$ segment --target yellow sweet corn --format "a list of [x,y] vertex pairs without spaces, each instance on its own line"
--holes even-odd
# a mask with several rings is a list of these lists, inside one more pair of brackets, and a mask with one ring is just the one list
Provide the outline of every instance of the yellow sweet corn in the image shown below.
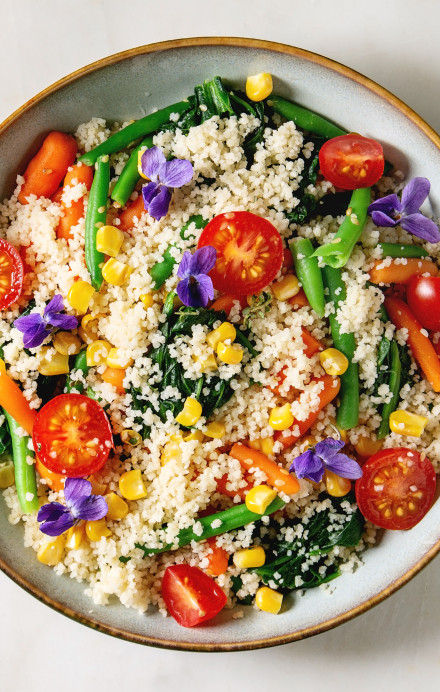
[[217,370],[218,366],[214,353],[214,351],[205,358],[195,355],[193,355],[193,359],[200,364],[200,371],[203,373],[210,371]]
[[8,460],[4,462],[0,462],[0,489],[4,489],[13,485],[15,481],[14,470],[14,466],[12,460]]
[[219,327],[208,333],[206,337],[206,341],[211,348],[215,350],[218,344],[227,340],[234,341],[236,337],[236,329],[230,322],[224,322],[219,325]]
[[106,501],[108,506],[108,510],[106,518],[112,520],[120,520],[124,518],[128,513],[129,509],[128,505],[125,500],[119,497],[116,493],[112,492],[105,495],[104,498]]
[[86,521],[85,526],[85,530],[87,537],[90,541],[95,542],[99,541],[103,537],[107,537],[111,535],[111,531],[107,526],[104,518],[92,521]]
[[235,566],[241,569],[246,569],[260,567],[265,564],[265,552],[261,545],[253,548],[238,550],[233,556],[233,562]]
[[377,453],[382,448],[383,444],[383,440],[377,440],[363,435],[359,437],[358,442],[354,446],[356,453],[360,456],[365,457],[369,457]]
[[85,281],[79,280],[74,283],[69,290],[67,297],[68,302],[74,310],[81,314],[85,313],[89,307],[90,303],[95,292],[95,290],[92,285]]
[[45,376],[51,376],[65,374],[69,374],[69,356],[60,353],[49,347],[43,347],[40,352],[41,359],[37,368],[39,373]]
[[92,486],[92,494],[95,495],[104,495],[107,488],[107,485],[98,481],[92,474],[88,479]]
[[301,288],[297,277],[292,274],[288,274],[279,281],[271,285],[272,292],[279,301],[286,301],[291,298],[298,294]]
[[140,469],[133,469],[135,470],[128,471],[122,474],[119,480],[119,489],[123,498],[130,500],[137,500],[146,497],[147,493],[147,490],[143,481]]
[[88,367],[96,367],[102,365],[106,365],[106,361],[112,347],[110,343],[104,340],[96,340],[87,346],[86,353],[86,361]]
[[142,169],[142,161],[141,161],[143,153],[147,150],[148,146],[147,148],[146,146],[141,148],[138,152],[138,166],[137,164],[138,172],[139,176],[146,180],[150,180],[149,179],[144,173]]
[[285,430],[292,426],[294,422],[294,417],[291,411],[290,403],[287,403],[282,406],[278,407],[274,407],[270,412],[269,419],[269,424],[274,430],[278,430],[280,431]]
[[153,296],[149,293],[145,293],[140,296],[140,299],[146,309],[147,309],[153,306],[154,302]]
[[107,355],[106,362],[107,366],[117,369],[125,369],[133,364],[133,359],[127,357],[124,353],[122,349],[112,347]]
[[272,93],[273,85],[272,75],[269,73],[260,73],[248,77],[246,83],[246,94],[249,99],[255,102],[261,101],[266,98]]
[[75,526],[70,528],[66,533],[66,541],[65,545],[67,549],[73,550],[77,550],[80,546],[85,534],[85,522],[81,522]]
[[111,285],[120,286],[124,284],[128,279],[132,271],[132,268],[116,259],[112,257],[103,265],[102,274],[105,281]]
[[50,566],[55,566],[62,560],[65,547],[65,538],[63,534],[53,539],[44,541],[37,551],[37,559],[43,564]]
[[203,441],[204,435],[200,430],[195,430],[190,433],[186,435],[182,438],[185,442],[187,442],[195,440],[199,442]]
[[175,460],[180,461],[182,457],[182,451],[180,447],[180,443],[184,440],[180,435],[171,435],[169,441],[164,445],[161,457],[161,464],[163,466],[171,460]]
[[411,413],[405,410],[398,410],[391,413],[389,420],[389,424],[392,432],[402,435],[414,437],[420,437],[429,419],[423,416]]
[[278,614],[281,608],[283,599],[283,595],[280,593],[268,587],[264,586],[259,588],[256,594],[255,602],[257,606],[260,610],[274,614]]
[[6,371],[6,367],[5,363],[3,359],[0,359],[0,373],[5,373]]
[[218,359],[227,364],[233,365],[238,364],[242,361],[244,353],[243,349],[240,345],[236,344],[227,345],[223,342],[219,342],[216,349]]
[[340,351],[334,348],[329,348],[320,352],[319,356],[322,367],[326,373],[332,376],[339,376],[346,372],[349,365],[349,362],[346,356]]
[[267,485],[261,484],[250,489],[245,498],[246,507],[252,512],[263,515],[268,507],[277,496],[277,491]]
[[121,441],[126,444],[128,444],[132,446],[136,446],[142,442],[142,436],[136,431],[129,429],[124,429],[120,434]]
[[219,439],[223,437],[226,433],[226,429],[224,424],[216,421],[211,421],[213,422],[208,423],[204,432],[205,436],[215,439]]
[[124,239],[124,232],[112,225],[104,225],[99,228],[96,235],[96,250],[112,257],[116,257],[120,252]]
[[251,440],[247,442],[248,446],[258,451],[260,451],[267,456],[273,456],[273,450],[274,440],[271,436],[267,438],[258,438]]
[[175,419],[178,424],[186,427],[190,427],[194,425],[200,419],[202,412],[202,408],[201,404],[197,400],[192,397],[188,397],[185,401],[184,406],[181,412],[177,415]]
[[342,477],[327,469],[324,475],[324,480],[326,488],[328,494],[334,497],[342,497],[346,495],[350,492],[352,484],[350,480]]
[[81,342],[79,338],[70,332],[61,331],[56,333],[53,339],[53,345],[57,352],[63,355],[74,355],[78,354],[81,348]]

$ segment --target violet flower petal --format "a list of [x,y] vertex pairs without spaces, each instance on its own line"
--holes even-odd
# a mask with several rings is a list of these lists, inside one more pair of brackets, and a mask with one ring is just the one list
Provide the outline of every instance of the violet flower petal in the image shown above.
[[398,221],[392,218],[385,213],[381,211],[373,211],[371,214],[372,219],[376,226],[388,227],[392,227],[397,225]]
[[177,292],[178,296],[183,304],[187,306],[191,306],[190,277],[184,277],[177,285]]
[[142,194],[144,202],[144,206],[147,211],[149,206],[149,205],[156,195],[158,194],[160,186],[157,182],[151,182],[142,187]]
[[32,328],[23,333],[23,344],[25,348],[35,348],[41,345],[50,333],[50,329],[46,328],[43,321],[34,328]]
[[[195,281],[193,285],[197,287],[197,294],[200,302],[197,306],[207,307],[208,301],[214,299],[214,290],[212,281],[210,277],[205,274],[199,274],[194,277]],[[192,305],[195,307],[197,305]]]
[[73,515],[68,511],[54,521],[48,520],[39,526],[41,532],[47,535],[52,536],[58,536],[65,532],[77,523],[77,521]]
[[177,292],[180,299],[184,305],[192,307],[206,307],[208,301],[214,297],[214,291],[211,279],[207,276],[203,274],[194,277],[187,277],[181,280],[177,286]]
[[189,183],[192,179],[194,172],[192,164],[188,161],[184,159],[174,159],[167,162],[160,172],[160,181],[163,185],[174,188],[181,187]]
[[190,274],[194,276],[204,274],[206,275],[214,266],[217,258],[217,250],[212,246],[208,245],[197,250],[195,252],[191,257],[189,271],[190,269]]
[[141,165],[142,171],[146,177],[153,181],[159,181],[159,172],[162,166],[166,163],[166,159],[162,151],[159,147],[155,146],[148,149],[142,154],[141,161]]
[[51,300],[44,308],[44,317],[52,313],[57,312],[55,313],[61,312],[64,308],[64,304],[62,296],[60,294],[56,294]]
[[438,243],[440,240],[440,232],[436,223],[432,220],[419,213],[415,213],[402,217],[399,223],[403,229],[416,236],[431,243]]
[[67,505],[72,509],[74,509],[77,503],[86,497],[90,497],[92,490],[91,482],[83,478],[74,478],[68,477],[65,482],[64,489],[64,497]]
[[103,496],[97,495],[89,495],[91,496],[82,498],[75,504],[75,515],[80,519],[91,521],[94,521],[102,518],[108,513],[108,506],[106,501]]
[[32,313],[18,318],[14,321],[13,326],[23,333],[38,326],[43,325],[45,328],[45,323],[43,319],[39,313]]
[[166,187],[160,186],[158,193],[154,196],[151,202],[149,203],[147,211],[154,219],[159,220],[167,214],[171,200],[172,195],[170,190]]
[[191,270],[190,272],[192,256],[189,251],[185,251],[184,253],[178,269],[177,276],[182,279],[191,277]]
[[368,214],[372,214],[373,211],[380,211],[390,216],[396,211],[401,213],[403,207],[397,195],[395,194],[391,194],[384,197],[378,199],[374,201],[369,205],[368,210]]
[[408,183],[402,191],[401,200],[401,204],[406,216],[414,214],[418,212],[423,203],[428,196],[431,186],[429,180],[423,177],[416,177],[411,180]]
[[309,449],[294,459],[289,469],[289,470],[294,472],[298,478],[307,478],[315,482],[320,482],[323,476],[324,470],[324,466],[320,458],[313,450]]
[[78,321],[75,316],[58,313],[52,313],[47,319],[48,323],[52,326],[61,328],[66,330],[70,330],[75,329],[78,325]]
[[39,509],[37,517],[37,521],[40,522],[48,520],[54,521],[67,512],[69,512],[68,508],[64,505],[58,502],[49,502],[44,505]]
[[337,454],[325,463],[326,468],[343,478],[356,480],[362,476],[362,470],[359,464],[354,460],[344,454]]
[[315,449],[315,453],[325,462],[335,456],[346,444],[341,440],[336,439],[332,438],[326,438],[326,439],[316,444]]

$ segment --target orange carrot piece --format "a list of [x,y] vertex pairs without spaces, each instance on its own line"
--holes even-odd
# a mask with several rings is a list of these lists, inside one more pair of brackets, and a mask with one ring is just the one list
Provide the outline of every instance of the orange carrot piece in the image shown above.
[[432,276],[438,276],[438,268],[432,261],[421,258],[406,258],[402,264],[400,260],[393,260],[389,266],[383,266],[384,260],[376,260],[373,267],[369,273],[371,282],[375,284],[388,284],[392,283],[401,284],[406,284],[414,275],[421,275],[426,273]]
[[323,350],[324,348],[323,344],[318,340],[306,329],[302,327],[302,338],[304,345],[304,351],[306,355],[310,358],[316,353]]
[[44,141],[40,149],[27,166],[24,176],[25,181],[22,186],[18,198],[20,203],[27,204],[27,197],[33,194],[39,197],[51,197],[56,191],[69,168],[75,160],[78,145],[73,137],[64,133],[55,131],[50,133]]
[[63,184],[63,188],[74,186],[81,183],[85,184],[87,190],[90,190],[93,182],[94,172],[94,168],[78,162],[77,164],[70,166],[65,176]]
[[287,272],[292,269],[293,269],[294,265],[294,262],[292,253],[289,248],[284,248],[283,253],[283,261],[281,269],[282,271],[284,270]]
[[217,545],[217,541],[216,537],[207,538],[207,541],[212,551],[207,557],[209,565],[204,570],[209,576],[216,577],[226,572],[228,568],[229,555],[225,549]]
[[56,491],[64,490],[64,486],[66,477],[51,471],[45,467],[37,456],[35,458],[35,467],[37,471],[41,478],[45,480],[47,485],[52,489]]
[[[67,240],[73,237],[71,231],[72,227],[77,225],[80,219],[84,217],[84,200],[82,196],[78,200],[72,201],[70,206],[65,206],[61,199],[60,201],[63,211],[63,215],[60,220],[56,232],[57,238],[63,238]],[[68,170],[64,179],[63,192],[67,188],[79,183],[84,183],[88,191],[90,190],[93,180],[93,168],[89,166],[76,164]]]
[[298,480],[285,469],[277,465],[277,463],[271,460],[264,454],[256,450],[247,447],[241,443],[235,443],[229,453],[229,455],[238,460],[244,469],[248,470],[253,467],[255,467],[262,471],[267,477],[267,483],[276,489],[290,495],[296,493],[299,489],[299,485]]
[[118,393],[123,394],[125,393],[125,389],[123,385],[123,381],[126,373],[125,369],[119,369],[115,368],[107,367],[102,375],[102,379],[107,383],[113,385],[116,389]]
[[309,302],[305,293],[302,287],[299,292],[294,296],[286,301],[291,305],[293,309],[300,309],[298,308],[309,306]]
[[246,493],[254,486],[251,482],[247,482],[247,485],[243,487],[236,491],[230,490],[228,489],[227,485],[229,481],[228,474],[224,474],[221,478],[217,479],[217,492],[233,499],[237,494],[244,502]]
[[223,295],[218,298],[210,305],[210,309],[218,311],[224,311],[229,317],[229,314],[233,308],[236,301],[240,302],[241,310],[247,305],[246,296]]
[[0,404],[10,415],[29,435],[32,435],[33,426],[36,415],[36,411],[30,407],[28,402],[20,388],[13,379],[8,376],[5,371],[0,369]]
[[120,223],[118,227],[121,230],[127,232],[132,230],[135,225],[135,218],[140,219],[143,213],[146,213],[143,198],[141,193],[137,199],[131,202],[126,208],[126,209],[119,214]]
[[421,368],[424,374],[436,392],[440,392],[440,362],[435,349],[429,338],[425,335],[426,331],[410,310],[408,306],[403,300],[393,297],[389,297],[384,300],[384,305],[390,319],[397,329],[407,328],[408,332],[408,344],[412,352],[415,359]]
[[[318,408],[309,415],[306,420],[301,421],[295,420],[293,426],[286,431],[276,431],[274,437],[276,441],[280,441],[283,445],[286,448],[294,444],[310,429],[317,418],[321,410],[333,400],[337,395],[340,389],[340,382],[339,378],[326,375],[321,378],[317,378],[315,381],[324,383],[324,386],[318,394],[319,398]],[[298,433],[293,431],[298,428]]]

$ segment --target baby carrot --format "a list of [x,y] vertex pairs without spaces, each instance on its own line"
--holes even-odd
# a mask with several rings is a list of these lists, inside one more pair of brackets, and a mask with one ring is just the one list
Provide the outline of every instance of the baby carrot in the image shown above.
[[392,283],[405,284],[415,275],[427,274],[434,276],[438,276],[438,268],[432,261],[421,258],[406,258],[404,263],[400,260],[393,260],[388,266],[384,266],[384,259],[376,260],[373,267],[369,273],[371,282],[375,284],[388,284]]
[[30,408],[29,404],[22,391],[12,378],[8,376],[5,370],[3,361],[0,361],[0,404],[15,421],[22,428],[30,435],[32,435],[33,426],[36,415],[36,411]]
[[135,218],[140,219],[143,213],[147,213],[146,212],[142,195],[139,195],[139,197],[128,205],[126,209],[119,214],[120,223],[118,227],[121,230],[126,232],[130,231],[134,228],[135,224]]
[[[72,227],[77,225],[80,219],[84,217],[84,198],[80,197],[79,199],[71,201],[70,206],[66,206],[61,199],[61,204],[64,216],[60,219],[56,232],[58,238],[63,238],[67,240],[72,237],[71,231]],[[94,171],[92,167],[78,164],[71,167],[66,174],[63,186],[63,193],[68,188],[77,184],[82,183],[86,186],[87,190],[90,190],[93,180]]]
[[228,317],[237,300],[239,303],[242,310],[247,304],[245,296],[239,296],[227,295],[225,294],[216,299],[209,307],[213,310],[220,311],[225,311]]
[[69,168],[75,160],[77,149],[76,141],[72,136],[56,131],[48,134],[40,149],[27,166],[24,176],[25,181],[22,186],[18,198],[20,204],[28,204],[27,198],[31,195],[38,197],[51,197],[56,191]]
[[35,468],[40,477],[46,481],[47,486],[53,490],[59,491],[64,490],[64,486],[66,477],[51,471],[45,467],[37,456],[35,458]]
[[229,490],[227,486],[229,480],[228,478],[228,474],[225,474],[217,480],[217,492],[233,499],[237,495],[244,501],[247,492],[253,487],[253,483],[247,482],[246,486],[241,488],[237,490]]
[[302,307],[308,306],[310,305],[306,295],[303,289],[301,288],[298,294],[294,296],[287,301],[292,307],[294,309],[298,309]]
[[208,565],[205,569],[205,572],[210,576],[215,577],[219,576],[227,571],[229,559],[229,555],[225,549],[217,545],[216,537],[212,537],[207,539],[207,540],[212,552],[207,555]]
[[321,342],[314,337],[306,328],[302,328],[302,340],[304,344],[304,351],[306,355],[310,358],[316,353],[323,350],[323,346]]
[[267,483],[276,489],[290,495],[298,492],[300,486],[296,478],[285,469],[280,467],[261,452],[247,447],[240,443],[235,443],[229,453],[229,455],[238,460],[243,468],[247,470],[254,467],[264,472],[267,477]]

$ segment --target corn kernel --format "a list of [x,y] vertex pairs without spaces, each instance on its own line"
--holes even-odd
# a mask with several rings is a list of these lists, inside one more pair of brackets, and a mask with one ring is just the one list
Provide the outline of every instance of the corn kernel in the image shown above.
[[236,329],[230,322],[224,322],[219,325],[219,327],[207,334],[206,341],[211,348],[215,350],[218,344],[227,340],[234,341],[236,337]]
[[39,354],[41,359],[37,368],[39,373],[45,376],[51,376],[65,374],[69,374],[69,359],[68,355],[63,355],[49,347],[43,347]]
[[140,299],[146,309],[152,307],[154,303],[154,299],[152,295],[147,293],[140,295]]
[[124,518],[128,513],[129,509],[128,505],[125,500],[119,497],[116,493],[112,492],[105,495],[104,498],[106,501],[108,506],[108,510],[106,518],[112,520],[120,520]]
[[122,349],[112,347],[107,355],[106,362],[107,366],[116,369],[125,369],[133,364],[133,359],[127,357]]
[[317,442],[316,436],[309,435],[304,437],[299,440],[299,444],[301,453],[305,452],[308,448],[315,446]]
[[395,433],[402,435],[414,437],[420,437],[429,419],[423,416],[411,413],[405,410],[397,410],[390,414],[389,421],[390,429]]
[[219,359],[223,362],[227,364],[232,365],[238,364],[242,361],[244,353],[243,348],[237,344],[233,344],[229,345],[224,343],[225,342],[220,342],[217,346],[216,352]]
[[261,545],[253,548],[238,550],[233,556],[233,562],[235,566],[241,569],[246,569],[260,567],[265,564],[265,552]]
[[81,522],[75,526],[71,527],[66,533],[66,541],[65,545],[67,549],[74,550],[78,550],[84,537],[85,531],[85,522]]
[[190,427],[194,425],[200,419],[202,412],[202,407],[200,403],[196,399],[192,397],[188,397],[185,401],[184,406],[182,410],[175,418],[177,423],[186,427]]
[[274,430],[278,430],[280,431],[285,430],[292,426],[294,422],[294,417],[291,411],[291,407],[289,403],[287,403],[282,406],[278,407],[274,407],[271,411],[269,417],[269,424]]
[[104,280],[111,285],[120,286],[124,284],[128,279],[132,271],[132,268],[116,259],[112,257],[103,265],[102,272]]
[[255,102],[261,101],[268,97],[272,93],[273,85],[272,75],[269,73],[260,73],[248,77],[246,83],[246,94],[249,99]]
[[280,610],[282,605],[283,595],[280,593],[265,586],[259,588],[256,594],[255,602],[257,606],[260,610],[274,614],[278,614]]
[[91,491],[93,495],[104,495],[107,488],[107,485],[98,481],[92,474],[88,479],[92,486]]
[[340,351],[334,348],[329,348],[320,352],[319,356],[322,367],[326,373],[332,376],[339,376],[346,372],[349,365],[349,362],[346,356]]
[[136,431],[129,429],[125,429],[120,433],[120,437],[122,442],[131,446],[135,446],[139,445],[142,441],[142,436]]
[[145,174],[142,169],[142,156],[144,152],[149,148],[145,146],[138,151],[138,166],[137,164],[138,172],[139,176],[146,180],[150,180]]
[[136,469],[129,471],[122,474],[119,480],[119,488],[123,498],[130,500],[137,500],[147,496],[147,490],[143,481],[140,469]]
[[79,338],[70,332],[61,331],[56,333],[53,339],[53,346],[57,352],[63,355],[74,355],[78,354],[81,348],[81,342]]
[[87,282],[79,280],[75,282],[71,287],[67,295],[67,300],[71,307],[79,313],[82,314],[86,312],[89,307],[90,303],[95,292],[95,290],[92,285]]
[[8,460],[4,462],[0,462],[0,489],[4,489],[13,485],[15,481],[14,466],[12,460]]
[[360,456],[365,457],[369,457],[375,454],[380,451],[383,445],[383,440],[376,440],[363,435],[359,437],[358,442],[354,446],[356,453]]
[[200,371],[203,373],[210,371],[217,370],[218,366],[214,353],[214,351],[205,358],[193,354],[193,359],[200,364]]
[[65,546],[65,535],[61,535],[51,540],[45,540],[39,548],[37,554],[37,559],[43,564],[50,566],[55,566],[62,560]]
[[112,225],[104,225],[97,230],[96,239],[96,250],[112,257],[116,257],[120,252],[124,239],[124,232]]
[[223,437],[226,433],[226,429],[224,424],[216,421],[211,421],[213,422],[208,423],[205,430],[204,429],[204,434],[208,437],[215,439],[219,439]]
[[199,442],[203,442],[204,434],[199,430],[195,430],[190,433],[184,436],[183,439],[186,443],[187,442],[195,440]]
[[104,340],[96,340],[87,346],[86,353],[86,361],[88,367],[94,367],[104,365],[106,365],[106,361],[112,347],[110,343]]
[[163,466],[171,460],[175,460],[180,461],[182,458],[182,451],[180,447],[180,443],[184,439],[179,435],[172,435],[169,441],[164,445],[161,457],[161,464]]
[[286,301],[291,298],[298,294],[301,288],[297,277],[292,274],[287,274],[284,278],[277,282],[271,285],[272,292],[279,301]]
[[6,373],[6,366],[4,360],[0,358],[0,373]]
[[342,497],[346,495],[350,492],[352,484],[350,480],[342,477],[327,469],[324,475],[324,480],[326,488],[328,494],[334,497]]
[[90,541],[95,542],[100,541],[101,538],[111,536],[111,531],[107,526],[104,518],[92,521],[86,521],[85,526],[85,530],[87,537]]
[[277,496],[277,491],[263,484],[254,487],[250,489],[245,498],[245,503],[247,508],[254,513],[263,515],[269,506]]
[[274,441],[272,437],[266,438],[257,438],[253,440],[248,441],[247,444],[250,447],[258,451],[260,451],[267,456],[273,456],[273,449]]

